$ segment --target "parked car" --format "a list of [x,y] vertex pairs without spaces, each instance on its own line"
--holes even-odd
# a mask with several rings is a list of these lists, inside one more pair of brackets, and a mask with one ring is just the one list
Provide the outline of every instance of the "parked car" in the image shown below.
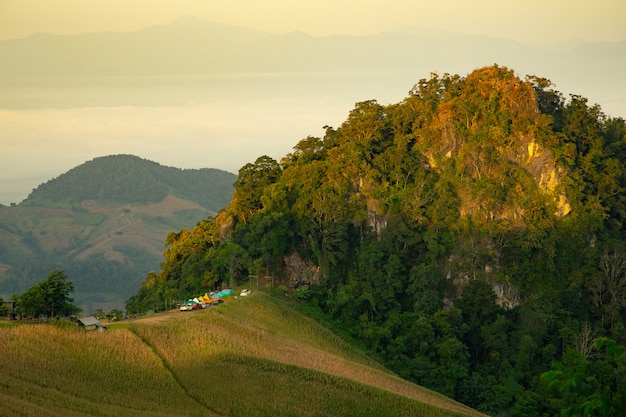
[[192,305],[192,309],[194,310],[199,309],[203,309],[203,305],[199,303],[195,303]]
[[248,289],[244,289],[240,292],[240,296],[242,297],[247,296],[252,292]]
[[181,304],[180,307],[180,311],[191,311],[193,309],[193,305],[191,304]]

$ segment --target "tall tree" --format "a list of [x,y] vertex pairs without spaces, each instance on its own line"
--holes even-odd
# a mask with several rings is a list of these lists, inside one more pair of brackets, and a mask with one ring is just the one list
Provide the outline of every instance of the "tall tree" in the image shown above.
[[246,222],[249,216],[262,208],[261,196],[266,188],[275,182],[280,175],[281,171],[280,165],[273,159],[265,155],[256,159],[253,165],[251,162],[243,166],[239,171],[238,178],[234,185],[233,203],[229,206],[238,210],[233,214],[239,220]]
[[74,314],[80,311],[76,306],[72,304],[73,300],[70,296],[74,289],[72,281],[68,281],[64,271],[55,270],[50,273],[48,278],[26,291],[18,300],[18,305],[21,309],[22,313],[31,316],[36,316],[45,315],[49,318]]
[[215,263],[222,275],[223,281],[227,281],[231,289],[234,288],[236,284],[236,280],[240,273],[245,267],[247,254],[243,248],[237,244],[232,242],[226,242],[219,246],[219,247],[215,254]]
[[598,309],[604,323],[605,316],[608,316],[610,327],[614,329],[621,311],[626,307],[626,250],[619,248],[615,248],[609,251],[605,251],[600,258],[599,266],[601,273],[597,273],[592,275],[587,282],[587,287],[591,295],[591,299],[594,307]]

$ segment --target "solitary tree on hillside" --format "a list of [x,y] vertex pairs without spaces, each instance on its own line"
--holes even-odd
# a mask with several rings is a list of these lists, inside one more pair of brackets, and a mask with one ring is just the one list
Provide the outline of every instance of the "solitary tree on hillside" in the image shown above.
[[64,271],[54,270],[47,278],[25,292],[22,296],[18,298],[18,305],[21,309],[22,314],[29,316],[36,316],[45,315],[49,318],[57,316],[63,316],[75,314],[81,310],[72,304],[73,300],[70,295],[73,290],[73,282],[66,279]]

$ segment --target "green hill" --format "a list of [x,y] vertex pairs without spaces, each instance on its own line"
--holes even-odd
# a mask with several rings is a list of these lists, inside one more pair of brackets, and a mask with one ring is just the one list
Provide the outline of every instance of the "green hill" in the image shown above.
[[75,168],[37,187],[20,205],[39,207],[82,208],[76,205],[86,200],[93,200],[100,203],[113,202],[150,204],[159,202],[169,195],[194,202],[212,212],[216,212],[228,204],[235,175],[216,169],[189,169],[185,170],[166,166],[131,155],[114,155],[94,159]]
[[162,258],[163,243],[168,233],[192,226],[205,217],[215,214],[230,201],[236,175],[227,172],[213,169],[186,170],[164,166],[130,155],[116,155],[98,158],[87,162],[39,186],[19,205],[8,207],[0,206],[0,294],[7,298],[14,293],[21,293],[45,277],[54,269],[64,270],[75,285],[77,303],[86,310],[122,308],[125,300],[136,291],[141,281],[149,271],[157,269]]
[[0,392],[0,414],[20,416],[163,416],[385,416],[476,416],[480,414],[447,398],[400,379],[310,319],[298,313],[291,305],[260,292],[254,292],[250,295],[206,310],[187,312],[175,312],[115,324],[106,332],[84,332],[71,326],[33,325],[0,326],[2,385]]

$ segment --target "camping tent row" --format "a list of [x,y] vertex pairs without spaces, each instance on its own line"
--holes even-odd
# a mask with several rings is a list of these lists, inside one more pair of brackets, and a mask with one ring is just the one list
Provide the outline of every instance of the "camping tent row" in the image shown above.
[[235,297],[235,291],[232,289],[226,289],[215,293],[210,294],[206,293],[199,297],[187,300],[184,305],[188,306],[192,306],[195,304],[207,305],[223,303],[232,299]]
[[214,304],[228,301],[235,297],[235,291],[232,289],[225,289],[211,295],[204,293],[206,294],[200,297],[199,296],[199,300],[204,303],[209,303]]

